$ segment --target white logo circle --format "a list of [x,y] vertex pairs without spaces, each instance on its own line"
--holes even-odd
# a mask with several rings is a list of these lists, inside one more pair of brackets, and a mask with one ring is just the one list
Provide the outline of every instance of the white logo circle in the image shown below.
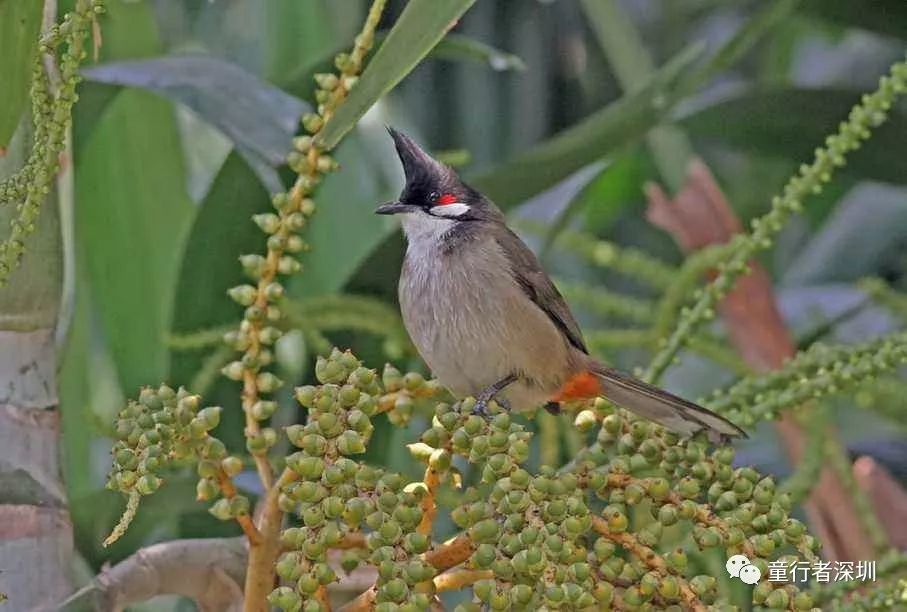
[[726,564],[726,569],[731,577],[740,577],[741,568],[750,565],[750,560],[744,555],[738,554],[729,558]]
[[757,584],[761,577],[761,572],[759,568],[751,564],[745,566],[740,570],[739,577],[745,584],[752,585]]
[[741,554],[731,556],[726,563],[726,569],[731,577],[735,577],[747,584],[754,585],[761,579],[761,572],[759,568],[752,564],[746,556]]

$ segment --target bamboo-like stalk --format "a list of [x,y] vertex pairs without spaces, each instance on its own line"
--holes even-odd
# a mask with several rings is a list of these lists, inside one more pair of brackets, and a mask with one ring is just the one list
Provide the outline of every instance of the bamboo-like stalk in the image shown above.
[[[286,468],[275,483],[267,452],[255,455],[256,466],[266,494],[260,509],[257,527],[262,539],[251,543],[245,586],[245,612],[264,612],[268,609],[267,597],[274,588],[276,576],[275,564],[281,549],[279,538],[284,516],[278,504],[281,488],[297,477],[293,472]],[[335,166],[322,148],[310,142],[303,161],[292,165],[299,175],[287,195],[287,205],[280,210],[281,225],[275,236],[286,239],[291,232],[287,221],[289,216],[301,212],[320,176]],[[269,241],[263,269],[260,275],[254,304],[264,313],[272,300],[268,294],[278,274],[283,251]],[[244,367],[242,375],[242,403],[246,418],[246,436],[250,439],[260,433],[260,427],[253,415],[253,406],[259,401],[260,393],[258,386],[259,375],[256,369]],[[355,66],[361,66],[374,41],[374,32],[382,15],[386,0],[374,0],[350,56]],[[349,93],[349,87],[342,77],[331,94],[335,101],[331,107],[326,106],[317,118],[320,126],[326,123]],[[247,320],[249,344],[246,354],[256,358],[261,349],[262,322]],[[326,594],[321,593],[322,604],[327,604]],[[328,162],[325,168],[321,162]]]

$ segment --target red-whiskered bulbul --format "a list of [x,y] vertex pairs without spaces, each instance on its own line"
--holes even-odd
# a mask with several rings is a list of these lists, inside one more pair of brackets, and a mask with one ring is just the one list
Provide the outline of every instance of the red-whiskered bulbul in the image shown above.
[[578,325],[566,303],[530,249],[507,226],[502,212],[487,198],[463,182],[452,169],[432,158],[408,137],[388,127],[403,166],[406,183],[399,200],[378,207],[376,214],[402,214],[402,227],[408,243],[398,288],[403,321],[415,346],[435,377],[457,397],[475,396],[478,412],[484,412],[492,397],[505,400],[499,403],[519,409],[554,408],[565,402],[603,396],[617,404],[687,437],[703,430],[714,443],[747,435],[738,427],[709,410],[604,365],[589,355]]

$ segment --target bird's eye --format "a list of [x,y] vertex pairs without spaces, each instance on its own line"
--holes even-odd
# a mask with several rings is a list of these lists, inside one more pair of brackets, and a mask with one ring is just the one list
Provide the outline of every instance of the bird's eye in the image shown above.
[[432,202],[436,202],[440,195],[437,191],[434,191],[429,194],[429,200]]

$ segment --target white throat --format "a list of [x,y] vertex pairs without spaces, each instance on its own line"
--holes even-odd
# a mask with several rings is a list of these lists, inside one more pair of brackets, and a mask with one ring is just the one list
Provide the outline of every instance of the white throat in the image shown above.
[[454,227],[456,221],[429,215],[422,212],[413,212],[402,215],[402,227],[408,243],[410,250],[426,250],[439,246],[444,235]]

